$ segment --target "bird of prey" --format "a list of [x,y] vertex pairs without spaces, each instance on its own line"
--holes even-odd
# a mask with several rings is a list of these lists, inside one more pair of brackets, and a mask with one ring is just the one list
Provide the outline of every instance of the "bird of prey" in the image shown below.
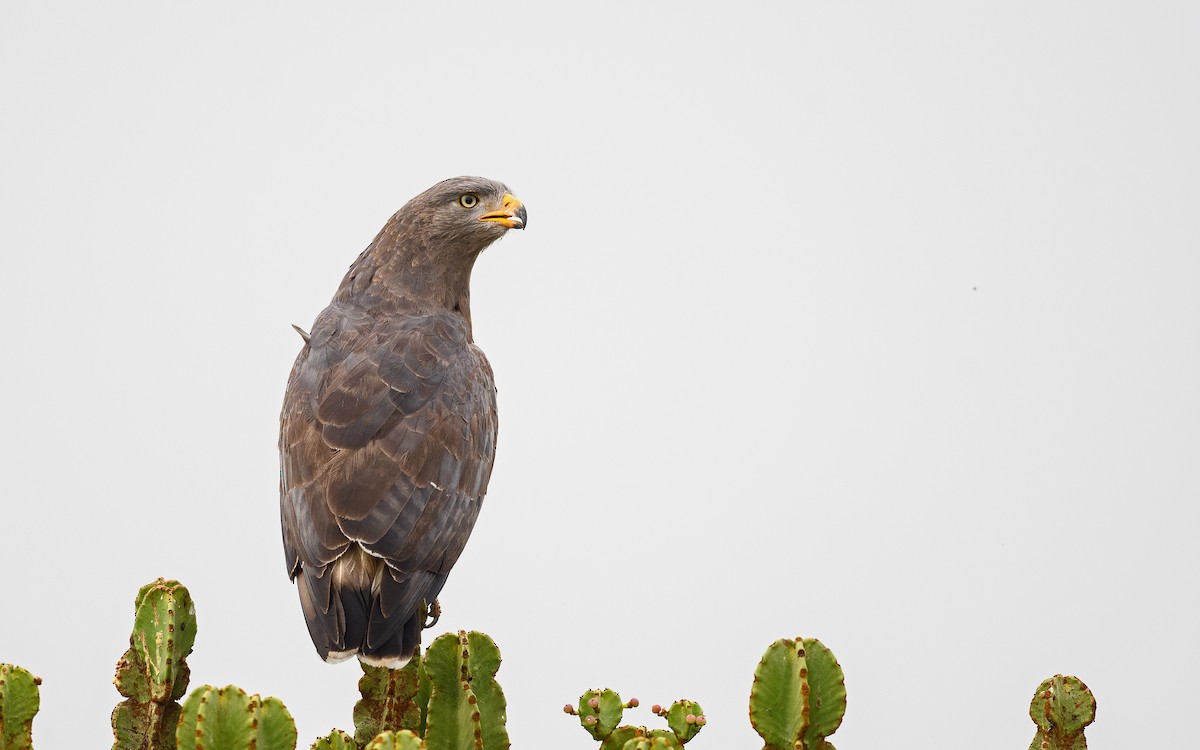
[[281,522],[287,569],[297,588],[311,638],[320,656],[331,663],[357,655],[364,663],[400,668],[419,650],[421,630],[437,610],[436,600],[474,525],[491,475],[497,432],[495,389],[491,367],[473,340],[469,295],[470,275],[478,254],[511,229],[524,229],[527,211],[504,184],[479,177],[459,177],[438,183],[401,207],[351,266],[330,304],[317,318],[292,369],[281,414]]

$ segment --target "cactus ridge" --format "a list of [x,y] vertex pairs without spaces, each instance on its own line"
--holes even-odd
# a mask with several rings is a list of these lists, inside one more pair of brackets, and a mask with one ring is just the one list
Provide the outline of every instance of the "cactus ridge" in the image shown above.
[[818,750],[825,744],[824,739],[832,734],[840,727],[846,710],[847,700],[843,671],[831,651],[818,640],[807,638],[803,640],[808,670],[808,679],[810,690],[808,698],[810,727],[806,735],[806,746],[812,750]]
[[500,652],[494,641],[487,635],[477,631],[470,631],[465,634],[463,657],[465,662],[463,676],[477,699],[483,745],[487,750],[507,750],[511,744],[506,729],[507,711],[507,701],[495,677],[501,664]]
[[0,750],[32,750],[32,722],[40,707],[40,698],[39,687],[41,680],[23,668],[10,664],[0,664]]

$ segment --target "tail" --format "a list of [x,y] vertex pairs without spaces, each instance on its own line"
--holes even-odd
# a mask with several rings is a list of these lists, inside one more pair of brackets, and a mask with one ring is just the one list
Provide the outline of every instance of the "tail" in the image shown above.
[[296,577],[298,592],[312,642],[321,658],[330,663],[339,662],[356,655],[366,664],[400,669],[419,652],[427,601],[433,601],[444,584],[446,575],[426,572],[404,573],[392,570],[383,560],[362,552],[358,545],[352,545],[346,554],[330,565],[319,568],[304,566]]

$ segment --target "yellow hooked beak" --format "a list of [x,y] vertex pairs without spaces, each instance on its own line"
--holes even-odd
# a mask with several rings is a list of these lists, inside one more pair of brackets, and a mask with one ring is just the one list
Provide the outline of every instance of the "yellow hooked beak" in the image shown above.
[[507,228],[524,229],[527,222],[527,211],[521,202],[513,194],[506,193],[503,197],[500,210],[487,213],[480,217],[479,221],[497,223]]

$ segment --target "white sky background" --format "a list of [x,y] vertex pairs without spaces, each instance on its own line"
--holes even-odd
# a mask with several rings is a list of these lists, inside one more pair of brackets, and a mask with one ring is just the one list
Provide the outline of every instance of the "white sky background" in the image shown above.
[[[586,11],[561,4],[325,5],[6,3],[0,10],[0,314],[4,315],[1,657],[44,677],[37,747],[106,747],[116,693],[109,680],[129,635],[135,590],[160,575],[183,580],[198,603],[192,685],[230,683],[284,700],[297,719],[302,748],[335,725],[350,730],[358,667],[319,662],[285,572],[277,518],[277,415],[299,339],[288,324],[310,325],[350,263],[400,204],[442,177],[476,173],[506,181],[527,204],[531,223],[484,253],[473,279],[475,334],[498,374],[502,434],[490,494],[472,540],[442,595],[445,629],[480,628],[500,643],[513,744],[526,749],[594,746],[561,705],[600,685],[649,703],[693,697],[711,720],[692,748],[760,747],[745,714],[753,667],[771,640],[799,634],[821,638],[843,663],[850,702],[837,747],[1026,747],[1034,731],[1026,710],[1037,683],[1057,672],[1079,675],[1099,697],[1095,747],[1181,747],[1193,734],[1195,670],[1200,663],[1200,227],[1200,9],[1192,2],[946,2],[600,5]],[[642,707],[626,721],[662,725]]]

